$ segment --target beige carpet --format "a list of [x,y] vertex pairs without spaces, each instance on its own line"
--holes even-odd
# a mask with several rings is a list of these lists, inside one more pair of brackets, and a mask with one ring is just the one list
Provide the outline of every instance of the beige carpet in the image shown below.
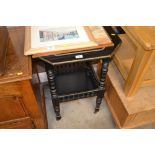
[[[96,97],[87,98],[73,101],[61,103],[60,106],[62,119],[58,121],[56,121],[51,99],[50,93],[48,87],[45,90],[46,103],[47,111],[48,123],[48,127],[51,129],[112,129],[117,128],[112,117],[111,112],[110,112],[106,103],[104,99],[103,102],[102,102],[100,110],[98,113],[94,114],[95,101]],[[155,128],[155,124],[150,124],[152,125],[149,125],[141,127],[139,128]]]

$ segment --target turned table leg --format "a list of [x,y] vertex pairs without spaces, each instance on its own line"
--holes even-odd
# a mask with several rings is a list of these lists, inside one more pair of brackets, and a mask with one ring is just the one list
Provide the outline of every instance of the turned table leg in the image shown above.
[[60,104],[58,99],[52,99],[52,101],[54,109],[56,116],[56,120],[60,120],[61,119],[60,110]]
[[60,105],[57,93],[56,91],[55,80],[54,70],[52,66],[50,66],[46,65],[46,70],[49,83],[49,87],[50,89],[52,101],[54,109],[56,116],[56,120],[60,120],[61,119],[60,110]]
[[109,64],[109,60],[103,60],[102,65],[100,78],[99,91],[97,95],[96,102],[95,113],[99,111],[101,102],[102,102],[102,98],[104,97],[105,87],[105,82],[108,69]]

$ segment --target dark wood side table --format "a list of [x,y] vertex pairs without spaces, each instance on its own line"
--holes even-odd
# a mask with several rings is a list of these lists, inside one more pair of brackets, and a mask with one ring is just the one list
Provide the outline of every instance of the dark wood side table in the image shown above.
[[5,74],[1,76],[0,77],[0,128],[47,128],[46,110],[45,109],[43,93],[38,79],[36,75],[33,78],[32,72],[32,68],[31,57],[28,57],[24,56],[24,27],[10,27],[12,28],[8,28],[9,36],[10,40],[9,38],[8,49],[6,59],[6,67]]
[[[106,46],[94,49],[85,50],[85,49],[68,53],[55,55],[42,56],[38,57],[43,61],[45,62],[45,65],[51,94],[53,105],[55,111],[56,117],[57,120],[61,119],[60,110],[60,102],[63,102],[82,98],[94,96],[97,96],[96,101],[95,113],[99,111],[100,106],[105,90],[105,81],[109,63],[111,59],[114,49],[118,46],[121,41],[117,35],[113,30],[111,27],[104,27],[111,39],[114,44],[111,46],[106,47]],[[98,78],[94,70],[92,65],[99,62],[102,62],[101,72],[100,78]]]

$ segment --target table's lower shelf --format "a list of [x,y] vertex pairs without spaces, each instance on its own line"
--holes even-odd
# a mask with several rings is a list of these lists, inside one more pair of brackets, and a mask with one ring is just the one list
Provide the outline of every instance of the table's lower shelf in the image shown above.
[[[55,81],[57,94],[60,102],[71,100],[88,97],[97,95],[98,88],[99,84],[99,81],[98,81],[94,70],[92,66],[88,64],[85,63],[85,64],[76,63],[76,64],[65,65],[57,67],[53,70],[55,70]],[[49,66],[47,70],[47,75],[49,76],[48,72],[52,69],[50,66]]]

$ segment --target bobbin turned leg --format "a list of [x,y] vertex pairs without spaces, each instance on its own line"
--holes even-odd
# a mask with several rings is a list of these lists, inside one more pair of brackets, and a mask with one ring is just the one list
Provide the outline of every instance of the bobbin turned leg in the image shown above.
[[58,97],[56,90],[55,81],[54,70],[53,66],[49,65],[46,65],[46,69],[49,85],[50,91],[52,100],[53,106],[56,116],[56,120],[60,120],[61,119],[60,110],[60,105]]
[[60,104],[58,99],[52,99],[52,101],[54,109],[56,116],[56,120],[60,120],[61,119],[60,110]]
[[99,87],[99,91],[97,95],[96,101],[96,105],[94,113],[98,112],[100,108],[101,103],[104,96],[105,88],[105,82],[108,69],[109,64],[109,60],[104,60],[102,63],[101,73]]

